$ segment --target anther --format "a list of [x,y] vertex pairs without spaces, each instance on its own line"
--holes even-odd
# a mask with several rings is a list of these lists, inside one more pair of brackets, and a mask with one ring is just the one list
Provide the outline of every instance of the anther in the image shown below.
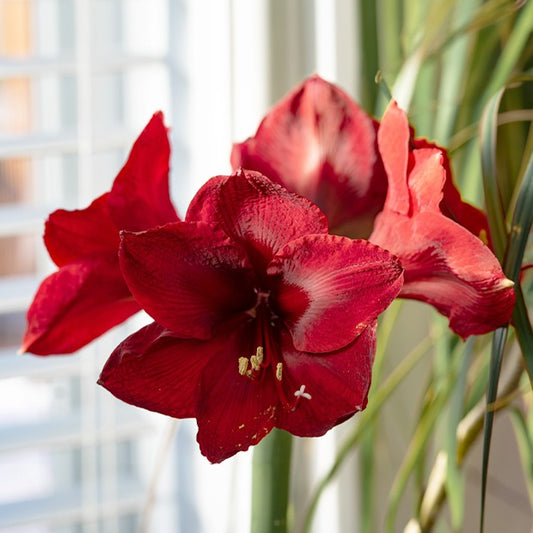
[[283,380],[282,379],[282,375],[283,365],[280,361],[276,366],[276,379],[279,381]]
[[305,385],[301,385],[300,389],[294,392],[294,396],[298,397],[302,397],[310,400],[312,397],[309,393],[305,392]]
[[241,375],[245,375],[247,371],[248,367],[249,361],[246,357],[240,357],[238,361],[239,374]]
[[258,346],[256,350],[256,354],[251,356],[250,358],[250,362],[254,371],[258,371],[260,369],[264,356],[264,352],[263,347],[259,346]]

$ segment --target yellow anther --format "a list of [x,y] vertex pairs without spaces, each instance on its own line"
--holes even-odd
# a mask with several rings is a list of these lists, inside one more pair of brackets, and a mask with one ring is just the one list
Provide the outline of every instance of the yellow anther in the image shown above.
[[260,368],[263,361],[264,356],[264,352],[263,347],[259,346],[258,346],[256,350],[256,354],[250,357],[250,361],[252,368],[254,371],[258,371]]
[[245,375],[247,371],[248,367],[249,361],[246,357],[240,357],[238,361],[238,367],[240,376],[241,375]]
[[282,375],[283,365],[280,361],[276,366],[276,379],[279,381],[283,380],[282,379]]

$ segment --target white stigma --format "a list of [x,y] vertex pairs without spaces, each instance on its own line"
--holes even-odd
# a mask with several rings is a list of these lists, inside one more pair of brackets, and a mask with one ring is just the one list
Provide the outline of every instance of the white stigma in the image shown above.
[[312,397],[309,393],[305,392],[305,385],[301,385],[300,389],[294,392],[294,396],[298,397],[302,397],[310,400]]

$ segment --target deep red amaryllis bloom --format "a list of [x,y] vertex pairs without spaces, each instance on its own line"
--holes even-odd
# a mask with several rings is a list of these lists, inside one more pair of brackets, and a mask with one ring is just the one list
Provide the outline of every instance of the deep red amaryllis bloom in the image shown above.
[[234,169],[241,167],[259,171],[292,191],[304,196],[318,205],[327,216],[331,232],[365,238],[370,234],[374,218],[381,209],[386,195],[387,180],[377,148],[376,137],[378,122],[369,116],[341,89],[316,75],[309,78],[287,95],[265,116],[255,135],[244,142],[233,146],[231,161]]
[[115,179],[111,191],[100,196],[85,209],[72,211],[58,210],[51,214],[45,225],[44,241],[52,259],[59,269],[42,282],[27,313],[27,328],[23,338],[21,351],[42,355],[74,352],[141,309],[123,280],[118,261],[119,230],[140,231],[178,219],[170,200],[168,178],[170,149],[167,130],[163,121],[163,114],[159,112],[154,115],[135,143],[127,161]]
[[138,233],[123,232],[120,253],[121,269],[134,297],[156,321],[135,333],[118,346],[103,369],[99,383],[126,402],[178,418],[196,417],[199,429],[197,438],[202,452],[212,463],[221,461],[259,442],[274,426],[301,436],[319,436],[366,406],[375,347],[376,319],[398,293],[402,283],[402,269],[394,256],[371,243],[328,234],[327,220],[316,206],[255,172],[241,171],[232,176],[220,176],[209,180],[192,200],[185,221]]
[[405,270],[405,281],[400,296],[430,303],[449,319],[451,329],[464,338],[474,334],[486,333],[509,322],[514,304],[513,283],[505,277],[498,261],[489,248],[469,231],[443,214],[440,207],[446,176],[442,151],[435,148],[417,148],[410,150],[410,133],[406,115],[395,102],[391,102],[382,120],[378,134],[378,144],[389,179],[389,187],[384,209],[378,216],[370,240],[398,255]]

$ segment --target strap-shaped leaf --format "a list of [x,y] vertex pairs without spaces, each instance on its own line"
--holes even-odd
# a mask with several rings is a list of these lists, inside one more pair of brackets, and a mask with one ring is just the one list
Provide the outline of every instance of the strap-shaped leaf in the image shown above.
[[507,238],[507,232],[505,222],[505,213],[498,184],[496,157],[498,114],[500,104],[505,88],[501,88],[489,101],[484,111],[480,127],[480,136],[483,185],[490,232],[495,253],[499,260],[503,261]]
[[464,408],[465,392],[468,372],[470,364],[470,358],[473,348],[473,340],[469,339],[465,347],[465,352],[461,363],[461,367],[455,384],[453,389],[448,416],[448,430],[446,436],[447,468],[446,471],[446,491],[450,507],[452,523],[454,530],[459,530],[463,521],[465,500],[464,502],[465,488],[464,479],[461,473],[457,457],[457,428],[463,416]]
[[508,327],[504,326],[494,331],[490,366],[489,371],[489,380],[487,394],[487,408],[485,416],[483,447],[482,472],[481,503],[480,518],[480,533],[484,532],[484,516],[486,493],[488,467],[490,451],[494,413],[492,405],[496,399],[498,384],[505,345],[508,331]]
[[[531,505],[533,505],[533,429],[526,419],[522,411],[515,407],[510,407],[509,412],[514,429],[518,445],[523,467],[525,481],[528,489]],[[529,416],[531,422],[531,412]]]
[[519,284],[520,280],[520,271],[529,235],[533,222],[533,154],[531,154],[521,183],[514,210],[509,240],[504,263],[504,270],[507,276],[516,283],[516,303],[513,318],[513,322],[522,351],[530,381],[533,385],[533,332],[521,288]]

